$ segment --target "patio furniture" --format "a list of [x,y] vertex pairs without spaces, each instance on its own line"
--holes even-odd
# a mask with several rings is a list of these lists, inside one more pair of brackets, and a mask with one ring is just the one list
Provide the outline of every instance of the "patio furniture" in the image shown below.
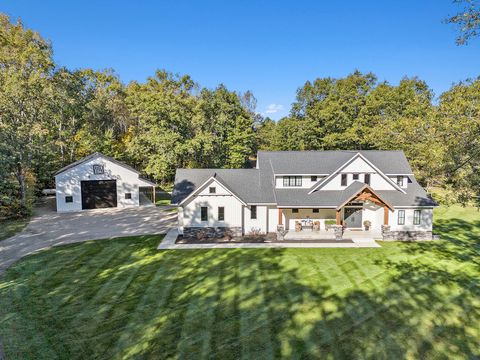
[[295,224],[295,231],[302,231],[302,224],[298,221],[296,221]]

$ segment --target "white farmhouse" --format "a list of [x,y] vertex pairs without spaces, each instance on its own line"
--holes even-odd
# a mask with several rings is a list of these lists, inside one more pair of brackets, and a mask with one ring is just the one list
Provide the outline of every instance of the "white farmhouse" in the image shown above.
[[61,169],[55,174],[56,190],[56,200],[57,212],[63,212],[112,207],[131,207],[154,203],[155,189],[154,183],[140,177],[140,173],[131,167],[112,158],[97,152]]
[[275,233],[282,238],[296,239],[304,234],[317,234],[321,238],[332,229],[342,228],[342,231],[361,232],[376,238],[382,237],[386,240],[431,239],[433,209],[437,205],[417,182],[403,151],[294,151],[272,152],[259,151],[257,155],[257,166],[252,169],[177,169],[172,202],[178,205],[178,231],[185,236],[194,236],[200,231],[209,236],[220,236],[227,232],[237,236],[253,233]]

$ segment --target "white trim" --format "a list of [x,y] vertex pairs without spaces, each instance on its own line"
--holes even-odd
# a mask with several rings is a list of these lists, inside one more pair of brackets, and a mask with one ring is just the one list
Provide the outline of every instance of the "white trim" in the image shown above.
[[413,206],[394,206],[394,209],[432,209],[436,207],[439,207],[440,205],[421,206],[415,206],[411,205]]
[[324,174],[306,173],[276,173],[273,175],[278,176],[327,176],[330,174]]
[[413,173],[401,174],[402,173],[398,174],[389,173],[384,175],[389,176],[414,176],[414,174]]
[[388,182],[392,185],[398,190],[405,194],[406,194],[406,192],[394,182],[385,174],[381,171],[372,163],[360,153],[356,153],[356,154],[341,166],[334,172],[329,176],[310,190],[308,194],[311,194],[322,185],[330,180],[334,176],[341,172],[341,170],[347,166],[353,161],[357,158],[359,157],[372,167],[372,168]]
[[259,206],[266,205],[277,205],[277,203],[260,203],[250,202],[252,203],[247,203],[247,206],[252,205],[261,205]]
[[[211,176],[211,177],[204,182],[204,183],[191,193],[178,204],[177,206],[181,206],[189,199],[195,196],[198,192],[202,190],[209,184],[213,181],[217,184],[223,187],[234,197],[242,203],[243,205],[248,206],[245,202],[236,195],[225,185],[220,182],[213,176]],[[219,195],[213,194],[208,194],[204,196],[217,196]]]
[[284,205],[280,206],[277,206],[278,209],[290,209],[294,208],[303,209],[317,209],[315,208],[322,209],[336,209],[336,206],[293,206]]

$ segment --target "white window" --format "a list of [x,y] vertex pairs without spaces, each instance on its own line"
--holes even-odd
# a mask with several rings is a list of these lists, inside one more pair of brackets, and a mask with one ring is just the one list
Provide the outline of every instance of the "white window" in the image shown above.
[[405,223],[405,210],[398,210],[398,222],[397,220],[398,225],[404,225]]
[[209,193],[211,194],[215,194],[216,192],[216,188],[214,187],[209,187]]
[[414,215],[413,224],[416,225],[420,225],[421,221],[421,210],[414,210]]
[[397,185],[401,187],[405,186],[404,185],[404,177],[402,176],[397,176]]
[[284,176],[283,179],[283,186],[286,187],[301,187],[302,185],[302,177],[300,176]]

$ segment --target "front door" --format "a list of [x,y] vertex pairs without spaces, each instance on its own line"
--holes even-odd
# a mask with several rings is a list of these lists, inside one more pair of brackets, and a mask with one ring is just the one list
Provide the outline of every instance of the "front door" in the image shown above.
[[344,211],[344,225],[348,228],[361,228],[362,226],[362,208],[345,208]]

